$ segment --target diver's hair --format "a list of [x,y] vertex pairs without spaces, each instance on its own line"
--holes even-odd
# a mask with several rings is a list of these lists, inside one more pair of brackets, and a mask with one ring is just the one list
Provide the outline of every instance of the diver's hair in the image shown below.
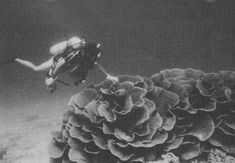
[[73,45],[81,43],[82,39],[79,37],[75,37],[77,36],[70,38],[67,42],[68,47],[69,46],[73,46]]

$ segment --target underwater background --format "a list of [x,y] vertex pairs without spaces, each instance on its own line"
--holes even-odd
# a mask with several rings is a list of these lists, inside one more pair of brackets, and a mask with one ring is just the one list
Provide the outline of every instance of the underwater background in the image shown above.
[[[216,72],[220,70],[234,70],[235,34],[235,2],[230,0],[205,1],[201,0],[168,0],[149,1],[133,0],[128,1],[122,0],[47,0],[0,0],[0,60],[3,61],[15,56],[32,61],[39,64],[49,58],[49,47],[74,35],[82,36],[101,43],[103,52],[100,62],[112,75],[128,74],[149,76],[167,68],[185,68],[189,67],[207,72]],[[46,148],[50,136],[49,132],[59,126],[62,115],[66,109],[66,105],[70,97],[89,84],[100,82],[105,77],[96,69],[92,70],[85,85],[77,87],[67,87],[60,84],[58,90],[52,95],[45,90],[44,81],[44,73],[35,73],[16,64],[12,64],[0,68],[0,141],[0,159],[4,162],[31,162],[37,160],[44,163],[48,158]],[[65,74],[62,79],[69,81]]]

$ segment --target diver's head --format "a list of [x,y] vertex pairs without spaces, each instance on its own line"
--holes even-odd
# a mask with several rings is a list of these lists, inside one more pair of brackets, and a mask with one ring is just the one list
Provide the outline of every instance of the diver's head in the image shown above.
[[74,37],[70,38],[67,42],[67,46],[70,47],[74,48],[75,49],[80,48],[84,40],[78,37]]

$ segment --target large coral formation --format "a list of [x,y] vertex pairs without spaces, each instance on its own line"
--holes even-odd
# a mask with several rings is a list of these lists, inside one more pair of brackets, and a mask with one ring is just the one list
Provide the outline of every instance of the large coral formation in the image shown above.
[[70,162],[98,163],[131,162],[145,162],[159,160],[164,153],[172,152],[182,160],[189,160],[209,151],[212,148],[220,148],[229,153],[235,153],[235,72],[222,71],[217,73],[204,73],[198,70],[190,69],[170,69],[159,72],[150,78],[146,78],[138,76],[120,76],[118,84],[110,81],[106,80],[99,84],[84,90],[71,98],[69,102],[70,109],[64,114],[63,121],[63,125],[61,131],[52,132],[53,140],[50,145],[50,155],[53,160],[59,159],[70,160]]

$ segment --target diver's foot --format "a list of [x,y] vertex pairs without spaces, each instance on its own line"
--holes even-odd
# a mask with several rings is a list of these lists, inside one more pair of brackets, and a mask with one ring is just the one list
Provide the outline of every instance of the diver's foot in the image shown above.
[[15,62],[17,58],[18,57],[14,56],[5,61],[1,62],[2,65],[11,64],[11,63],[15,63]]
[[114,83],[118,83],[119,81],[118,77],[113,76],[109,75],[107,75],[106,79],[109,80],[110,80]]

